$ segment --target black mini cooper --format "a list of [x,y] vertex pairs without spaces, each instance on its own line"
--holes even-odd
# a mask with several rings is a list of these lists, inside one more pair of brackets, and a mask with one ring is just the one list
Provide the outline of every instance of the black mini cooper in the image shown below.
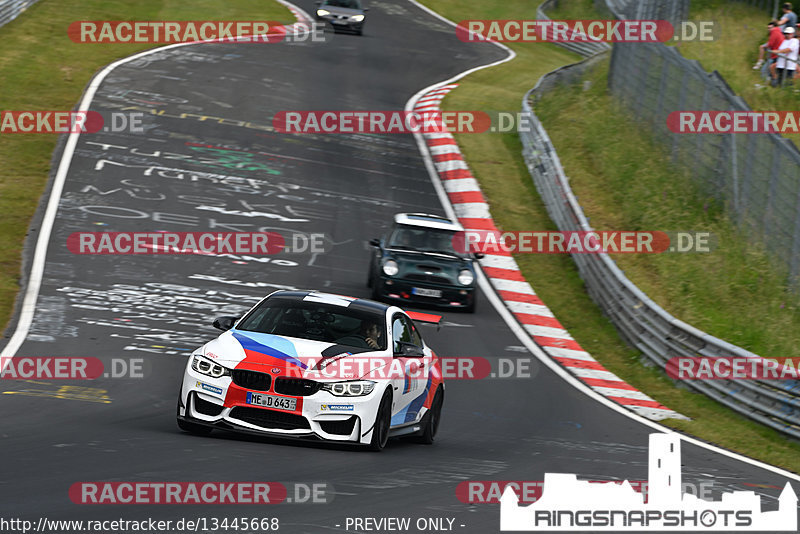
[[473,264],[473,258],[478,256],[458,251],[453,241],[458,232],[463,232],[461,225],[446,218],[434,215],[414,213],[401,213],[394,216],[394,225],[383,238],[369,241],[374,248],[371,258],[367,283],[372,290],[372,300],[389,300],[458,308],[474,313],[476,302],[476,268]]

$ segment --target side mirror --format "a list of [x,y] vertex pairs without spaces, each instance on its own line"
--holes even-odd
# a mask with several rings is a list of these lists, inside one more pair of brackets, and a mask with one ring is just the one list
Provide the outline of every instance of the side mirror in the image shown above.
[[417,346],[412,343],[404,342],[398,342],[400,351],[394,354],[395,357],[400,357],[423,358],[424,356],[424,352],[421,348]]
[[380,239],[376,238],[369,240],[369,244],[374,247],[380,247]]
[[486,256],[482,253],[476,252],[478,253],[474,253],[473,255],[475,259],[479,260],[485,257]]
[[239,319],[239,317],[227,316],[221,316],[214,319],[213,326],[218,329],[224,331],[230,330],[233,326],[235,322]]

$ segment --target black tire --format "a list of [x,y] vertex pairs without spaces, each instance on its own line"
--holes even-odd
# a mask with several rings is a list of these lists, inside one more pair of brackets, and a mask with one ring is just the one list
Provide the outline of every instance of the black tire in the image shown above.
[[181,406],[180,397],[180,392],[177,407],[177,414],[178,418],[176,419],[177,425],[181,430],[196,435],[207,435],[211,433],[213,429],[211,427],[190,422],[180,418],[180,410]]
[[476,307],[477,298],[477,294],[473,294],[473,297],[471,303],[465,308],[464,309],[466,313],[475,313]]
[[370,263],[370,267],[368,272],[367,281],[367,287],[372,289],[373,285],[373,265],[371,261]]
[[202,436],[209,435],[213,430],[211,427],[194,423],[189,422],[181,419],[177,419],[177,424],[180,429],[186,432],[196,435]]
[[378,411],[373,429],[372,439],[369,447],[372,451],[379,452],[384,449],[388,441],[389,430],[391,422],[391,416],[392,396],[391,391],[387,389],[382,398]]
[[425,444],[432,444],[434,443],[441,417],[441,412],[443,404],[443,399],[444,395],[440,386],[437,390],[432,403],[431,408],[424,417],[422,433],[418,436],[418,442]]

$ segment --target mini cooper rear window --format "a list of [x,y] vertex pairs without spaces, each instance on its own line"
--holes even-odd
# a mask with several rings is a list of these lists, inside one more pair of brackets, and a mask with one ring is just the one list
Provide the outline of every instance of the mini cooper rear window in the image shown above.
[[353,9],[361,9],[361,4],[359,0],[328,0],[323,3],[327,6],[341,7]]

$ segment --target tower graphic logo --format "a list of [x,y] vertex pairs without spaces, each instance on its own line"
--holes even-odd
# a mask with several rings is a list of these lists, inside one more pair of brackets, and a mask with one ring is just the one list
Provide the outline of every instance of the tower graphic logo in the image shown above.
[[543,495],[535,503],[519,507],[519,500],[511,487],[506,487],[500,501],[501,507],[500,527],[502,531],[594,531],[603,530],[626,531],[771,531],[797,531],[797,497],[791,485],[787,482],[778,499],[778,511],[761,512],[761,498],[752,491],[725,492],[720,501],[706,501],[682,492],[680,438],[674,433],[654,433],[649,436],[648,487],[648,502],[644,503],[644,496],[636,492],[627,480],[620,484],[613,482],[601,484],[578,480],[575,474],[545,473]]

